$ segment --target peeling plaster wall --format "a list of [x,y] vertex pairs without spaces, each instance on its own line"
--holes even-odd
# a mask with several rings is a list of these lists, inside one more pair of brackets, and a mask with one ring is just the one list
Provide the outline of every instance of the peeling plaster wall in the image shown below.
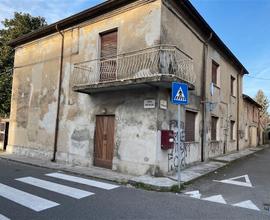
[[49,41],[42,41],[17,48],[16,51],[14,68],[12,98],[10,122],[9,142],[8,151],[32,156],[36,154],[40,157],[51,158],[51,152],[53,148],[54,128],[55,124],[56,102],[57,98],[56,94],[57,82],[57,78],[59,70],[60,60],[60,40],[59,36],[52,36]]
[[[118,29],[118,50],[119,54],[154,46],[160,43],[161,2],[158,0],[125,10],[115,14],[107,14],[95,20],[65,31],[63,72],[61,93],[59,130],[57,160],[75,165],[93,166],[94,136],[96,115],[102,115],[105,109],[106,113],[115,115],[115,142],[113,164],[113,170],[137,175],[146,174],[154,174],[155,170],[157,137],[157,109],[143,109],[143,103],[145,99],[156,99],[157,93],[155,89],[151,89],[101,93],[90,95],[72,92],[71,80],[74,63],[92,60],[99,58],[99,34],[105,31],[116,28]],[[56,114],[58,81],[60,62],[61,38],[59,34],[55,34],[22,46],[16,49],[11,113],[8,151],[29,156],[51,159],[52,155]]]

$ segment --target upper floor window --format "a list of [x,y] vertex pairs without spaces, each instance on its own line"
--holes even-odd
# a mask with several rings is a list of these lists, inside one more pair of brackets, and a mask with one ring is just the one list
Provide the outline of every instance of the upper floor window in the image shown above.
[[254,105],[253,107],[253,122],[257,122],[256,123],[258,122],[259,114],[258,110]]
[[186,111],[185,116],[186,116],[185,119],[185,141],[190,142],[194,142],[195,140],[195,125],[196,117],[197,113],[190,111]]
[[218,117],[212,116],[211,119],[211,139],[212,141],[216,141],[217,139],[217,131]]
[[236,82],[235,77],[231,76],[231,89],[230,87],[231,91],[231,96],[235,96],[236,95],[235,92],[235,80]]
[[219,68],[219,64],[217,64],[213,59],[212,62],[212,82],[214,85],[218,85],[218,76]]

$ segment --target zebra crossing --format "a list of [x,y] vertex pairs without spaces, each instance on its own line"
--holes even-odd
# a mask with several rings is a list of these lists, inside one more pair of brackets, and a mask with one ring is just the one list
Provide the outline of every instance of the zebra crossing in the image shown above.
[[[29,209],[36,212],[40,212],[60,205],[62,205],[58,203],[38,196],[20,189],[0,183],[0,196],[13,202]],[[14,179],[14,180],[28,185],[46,190],[69,197],[73,199],[80,199],[94,195],[95,193],[85,190],[80,189],[62,184],[57,183],[40,178],[36,178],[31,176],[19,178]],[[110,190],[118,188],[119,186],[114,184],[106,183],[66,174],[58,172],[50,173],[44,175],[52,178],[68,182],[72,182],[78,184],[99,188],[105,190]],[[1,214],[0,215],[0,220],[5,220],[9,219],[9,218]]]

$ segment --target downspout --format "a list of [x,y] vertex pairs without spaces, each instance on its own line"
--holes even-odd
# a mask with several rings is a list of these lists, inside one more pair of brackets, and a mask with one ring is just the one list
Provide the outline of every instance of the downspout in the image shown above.
[[[237,129],[236,127],[237,136],[236,134],[237,139],[237,143],[236,150],[239,151],[239,124],[240,116],[239,118],[240,112],[239,113],[240,109],[240,74],[238,74],[237,81]],[[243,68],[241,71],[241,76],[243,73]]]
[[202,108],[202,123],[201,142],[201,159],[202,163],[205,159],[204,152],[204,147],[206,144],[207,143],[206,140],[207,139],[206,134],[207,129],[206,122],[206,105],[207,105],[206,101],[206,97],[207,79],[206,81],[207,73],[207,69],[208,51],[208,45],[211,39],[212,39],[213,33],[211,32],[209,37],[206,41],[202,42],[204,43],[203,60],[203,64],[202,83],[201,88],[202,102],[201,100]]
[[58,81],[58,87],[57,104],[56,118],[55,125],[55,132],[54,141],[53,158],[50,160],[53,162],[57,161],[56,160],[57,146],[58,139],[59,123],[59,116],[60,108],[61,94],[62,82],[63,66],[63,62],[64,44],[64,35],[59,29],[57,24],[55,27],[58,32],[61,36],[61,48],[60,61],[60,65]]

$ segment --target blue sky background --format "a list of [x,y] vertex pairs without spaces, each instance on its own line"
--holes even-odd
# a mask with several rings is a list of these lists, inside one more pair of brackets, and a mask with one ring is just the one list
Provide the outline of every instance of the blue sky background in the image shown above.
[[[224,42],[238,58],[243,65],[247,68],[250,73],[244,80],[244,92],[254,98],[259,89],[263,90],[270,100],[270,0],[191,0],[192,3],[208,23]],[[262,78],[265,80],[259,79],[254,79],[257,78]]]
[[[270,100],[270,0],[190,0],[195,7],[225,43],[232,51],[249,71],[250,75],[245,77],[244,84],[244,92],[252,97],[254,97],[258,89],[262,89]],[[0,0],[0,20],[12,17],[14,11],[27,12],[35,16],[44,16],[49,24],[81,11],[99,3],[103,2],[103,0]],[[256,78],[264,78],[262,79],[254,79]]]

